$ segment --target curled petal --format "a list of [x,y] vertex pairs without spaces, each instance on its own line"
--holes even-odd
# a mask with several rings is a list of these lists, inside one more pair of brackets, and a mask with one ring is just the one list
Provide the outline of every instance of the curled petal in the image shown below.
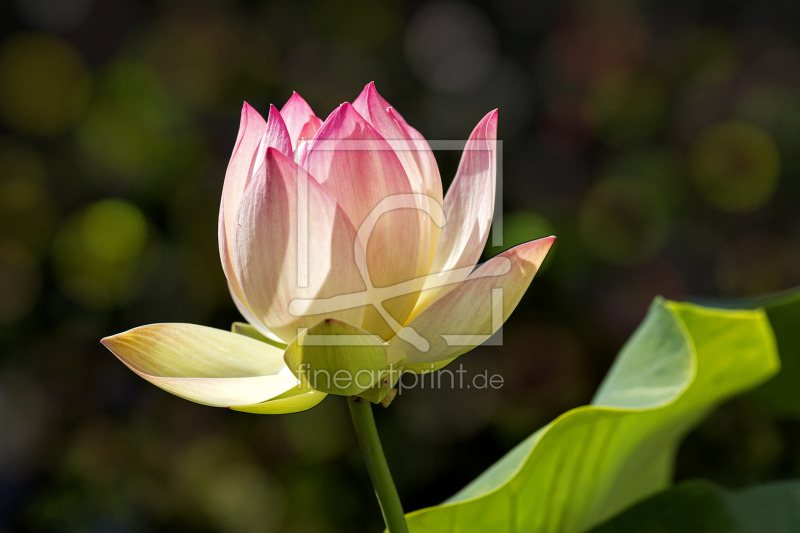
[[[390,196],[411,194],[413,190],[400,161],[392,148],[359,114],[350,104],[344,103],[324,122],[299,163],[334,196],[355,227],[359,228],[381,202]],[[414,209],[390,209],[382,215],[372,231],[366,233],[361,243],[366,251],[369,278],[367,285],[375,287],[386,287],[422,277],[427,274],[430,226]],[[389,314],[399,323],[403,323],[413,309],[418,296],[418,291],[411,291],[392,299],[385,307]],[[369,308],[361,327],[386,339],[394,335],[394,331],[373,308]]]
[[496,110],[486,115],[473,130],[464,150],[456,176],[444,199],[445,225],[442,230],[435,256],[430,270],[431,274],[446,273],[448,284],[432,289],[426,283],[427,290],[422,294],[412,315],[412,319],[433,302],[454,288],[457,283],[465,278],[471,267],[476,266],[487,240],[494,211],[496,176],[496,146],[498,114]]
[[259,403],[282,394],[296,386],[299,381],[286,369],[281,349],[234,333],[191,324],[154,324],[136,328],[104,339],[100,341],[125,364],[140,376],[170,393],[201,404],[222,407]]
[[486,262],[450,292],[438,300],[406,325],[428,342],[427,351],[423,351],[403,339],[403,333],[391,340],[387,353],[390,360],[399,360],[405,357],[405,364],[413,364],[416,371],[426,370],[416,363],[433,363],[452,359],[471,350],[489,338],[509,317],[524,294],[556,237],[548,237],[523,244],[506,251]]
[[298,386],[268,401],[256,404],[239,406],[229,406],[232,410],[256,414],[285,414],[305,411],[319,404],[327,395],[326,393]]
[[290,159],[273,148],[266,151],[265,162],[254,176],[242,199],[237,219],[237,229],[234,239],[234,264],[246,301],[255,321],[248,318],[254,326],[260,323],[287,344],[298,334],[298,328],[308,328],[322,318],[331,316],[359,324],[364,314],[364,305],[345,308],[317,307],[312,314],[305,314],[303,305],[291,305],[294,300],[307,301],[330,298],[344,294],[363,293],[365,286],[355,262],[356,234],[348,218],[332,196],[312,177]]
[[286,124],[291,140],[292,151],[297,149],[299,139],[309,139],[313,138],[313,133],[310,137],[303,130],[309,122],[314,119],[321,122],[315,115],[312,109],[306,101],[297,93],[293,92],[292,96],[283,107],[280,112]]

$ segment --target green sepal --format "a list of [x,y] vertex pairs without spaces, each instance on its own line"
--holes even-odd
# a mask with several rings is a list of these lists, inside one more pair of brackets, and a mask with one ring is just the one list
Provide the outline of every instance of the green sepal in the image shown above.
[[287,345],[266,337],[250,324],[238,322],[234,322],[230,330],[234,333],[249,337],[256,340],[269,344],[282,350],[286,349]]
[[377,337],[355,326],[333,318],[328,318],[319,322],[293,339],[284,352],[284,362],[301,382],[301,386],[332,394],[347,396],[356,395],[374,386],[387,367],[387,357],[383,342]]
[[380,404],[386,396],[395,386],[405,368],[402,363],[406,359],[404,358],[394,364],[390,364],[381,376],[378,384],[356,395],[367,400],[374,404]]

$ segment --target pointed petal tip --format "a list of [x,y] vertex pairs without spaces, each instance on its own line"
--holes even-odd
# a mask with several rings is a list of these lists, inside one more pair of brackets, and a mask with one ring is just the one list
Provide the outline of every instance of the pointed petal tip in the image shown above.
[[543,246],[546,246],[546,252],[549,252],[550,249],[556,240],[556,236],[554,235],[550,235],[550,236],[539,239],[537,240],[541,241]]
[[330,123],[346,120],[349,117],[356,115],[363,120],[365,120],[353,105],[351,102],[343,102],[334,110],[324,122],[323,127]]
[[274,147],[267,147],[265,155],[265,161],[269,164],[273,164],[277,162],[281,162],[283,160],[291,160],[282,151]]
[[302,104],[307,105],[307,103],[303,97],[296,91],[293,90],[291,95],[284,107],[290,103],[290,102],[294,104]]
[[528,258],[539,264],[543,261],[548,254],[557,237],[553,235],[547,237],[536,239],[513,247],[498,255],[508,257],[515,256]]
[[487,125],[487,132],[488,136],[495,138],[497,137],[497,129],[499,117],[499,110],[496,108],[488,113],[485,118]]
[[245,101],[242,107],[241,116],[243,121],[248,121],[252,119],[262,118],[260,114],[252,105]]
[[374,81],[370,81],[364,86],[361,92],[362,94],[366,92],[376,91],[375,90],[375,83]]
[[123,332],[107,336],[101,339],[100,342],[102,345],[114,353],[114,346],[117,345],[120,338],[126,332]]

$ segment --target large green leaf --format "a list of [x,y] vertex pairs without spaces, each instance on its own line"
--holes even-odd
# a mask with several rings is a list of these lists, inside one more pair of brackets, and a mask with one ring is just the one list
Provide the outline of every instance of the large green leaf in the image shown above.
[[800,417],[800,366],[800,287],[781,294],[752,300],[722,304],[726,307],[750,309],[764,308],[772,325],[781,359],[781,371],[777,376],[748,394],[747,398],[767,408],[775,414],[795,418]]
[[796,533],[800,530],[800,481],[778,482],[737,491],[726,490],[705,480],[685,482],[643,501],[598,527],[592,529],[590,533],[619,533],[642,532],[677,533]]
[[533,532],[582,532],[614,515],[634,503],[666,487],[670,483],[675,452],[683,436],[720,401],[761,383],[780,369],[770,324],[762,310],[722,310],[656,299],[644,321],[621,352],[591,405],[573,409],[529,437],[483,474],[443,504],[407,515],[412,533]]

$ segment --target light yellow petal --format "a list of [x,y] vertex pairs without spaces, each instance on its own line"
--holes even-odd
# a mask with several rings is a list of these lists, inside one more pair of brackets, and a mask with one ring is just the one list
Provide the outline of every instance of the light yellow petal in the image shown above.
[[100,341],[125,364],[140,376],[161,388],[183,398],[202,404],[221,407],[259,403],[279,395],[294,387],[298,381],[286,369],[280,349],[242,335],[192,324],[154,324],[139,327],[104,339]]
[[238,406],[231,406],[230,409],[238,411],[256,414],[286,414],[304,411],[316,406],[328,395],[318,391],[298,386],[268,401],[252,405]]

